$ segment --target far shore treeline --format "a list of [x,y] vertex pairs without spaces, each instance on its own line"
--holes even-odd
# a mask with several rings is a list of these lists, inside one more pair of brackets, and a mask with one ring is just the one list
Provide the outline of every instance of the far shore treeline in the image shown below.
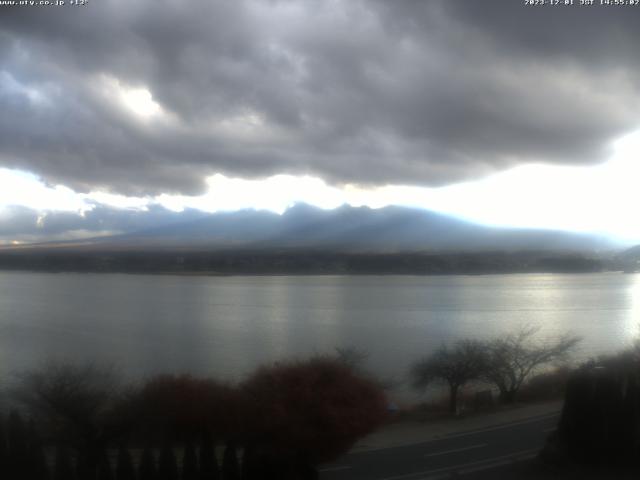
[[539,251],[456,253],[360,253],[301,250],[294,249],[279,251],[268,250],[238,251],[175,250],[161,249],[141,251],[131,250],[60,249],[43,246],[38,248],[29,247],[0,250],[0,269],[52,272],[98,272],[242,275],[299,274],[306,275],[329,274],[402,274],[425,275],[460,274],[549,273],[584,273],[608,271],[629,271],[632,267],[619,257],[580,253]]

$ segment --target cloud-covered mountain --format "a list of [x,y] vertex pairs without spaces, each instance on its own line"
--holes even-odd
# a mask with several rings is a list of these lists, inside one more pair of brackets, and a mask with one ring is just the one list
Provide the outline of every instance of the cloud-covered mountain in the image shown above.
[[636,264],[640,264],[640,245],[636,245],[632,247],[625,250],[619,254],[619,258],[624,261],[631,262]]
[[397,207],[389,207],[378,209],[343,207],[333,210],[323,210],[305,205],[296,205],[280,215],[271,212],[250,210],[204,215],[200,218],[125,234],[97,238],[67,244],[82,248],[123,249],[176,248],[218,250],[264,250],[295,249],[358,252],[419,252],[509,250],[562,250],[585,251],[611,248],[612,244],[603,238],[591,235],[554,231],[494,228],[479,225],[429,211]]

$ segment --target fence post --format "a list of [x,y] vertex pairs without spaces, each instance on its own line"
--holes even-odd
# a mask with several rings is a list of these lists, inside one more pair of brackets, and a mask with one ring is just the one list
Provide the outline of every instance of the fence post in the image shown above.
[[177,461],[170,443],[166,442],[160,452],[158,475],[159,480],[178,480]]
[[8,447],[7,451],[8,475],[9,478],[22,478],[29,468],[29,454],[27,434],[27,430],[20,414],[16,411],[12,411],[9,416],[7,441]]
[[157,476],[156,465],[154,456],[151,450],[146,446],[142,453],[141,459],[139,467],[139,480],[156,480]]
[[5,420],[4,416],[0,411],[0,469],[4,472],[8,467],[7,463],[8,459],[7,442],[5,424]]
[[198,469],[196,452],[193,443],[189,440],[185,446],[183,453],[182,462],[182,480],[198,480]]
[[113,474],[110,461],[107,452],[103,449],[100,455],[98,461],[97,476],[97,480],[114,480]]
[[49,472],[42,442],[34,422],[33,419],[29,422],[28,433],[28,459],[29,465],[28,469],[27,480],[48,480],[49,476]]
[[219,480],[220,476],[219,468],[215,452],[215,446],[209,433],[207,433],[202,435],[198,453],[199,459],[200,473],[199,480]]
[[135,480],[135,473],[132,458],[130,452],[122,445],[119,446],[118,452],[116,470],[116,474],[117,480]]
[[236,444],[232,441],[228,441],[223,455],[223,464],[222,466],[223,480],[240,480],[240,475],[239,466],[236,449]]
[[76,478],[74,470],[69,453],[68,449],[63,446],[57,446],[56,450],[54,471],[53,480],[71,480]]

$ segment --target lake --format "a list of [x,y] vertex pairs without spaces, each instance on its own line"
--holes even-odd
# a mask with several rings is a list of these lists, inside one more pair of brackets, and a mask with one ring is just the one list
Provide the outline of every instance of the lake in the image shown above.
[[352,346],[368,352],[367,368],[398,381],[404,380],[411,363],[444,343],[463,338],[488,338],[518,329],[522,325],[537,325],[541,342],[569,332],[584,337],[576,356],[582,358],[627,347],[637,335],[640,322],[640,275],[614,273],[592,274],[525,274],[474,276],[193,276],[6,272],[0,272],[0,374],[5,380],[14,372],[31,368],[51,359],[93,362],[116,365],[129,377],[136,378],[159,372],[187,372],[229,379],[241,379],[257,365],[283,359],[333,352],[336,347]]

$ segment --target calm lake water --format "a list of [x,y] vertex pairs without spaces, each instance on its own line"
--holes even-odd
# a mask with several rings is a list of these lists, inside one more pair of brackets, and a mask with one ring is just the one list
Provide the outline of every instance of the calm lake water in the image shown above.
[[369,352],[368,367],[387,377],[404,380],[410,363],[444,343],[463,338],[486,338],[517,329],[521,325],[540,325],[540,339],[550,339],[569,331],[584,337],[577,355],[582,358],[623,348],[635,339],[640,323],[640,275],[611,274],[535,274],[479,276],[284,276],[244,277],[164,276],[113,274],[65,274],[0,272],[0,376],[5,377],[13,372],[29,368],[53,358],[116,364],[127,376],[138,377],[160,372],[188,372],[238,380],[261,363],[334,351],[335,347],[353,346]]

